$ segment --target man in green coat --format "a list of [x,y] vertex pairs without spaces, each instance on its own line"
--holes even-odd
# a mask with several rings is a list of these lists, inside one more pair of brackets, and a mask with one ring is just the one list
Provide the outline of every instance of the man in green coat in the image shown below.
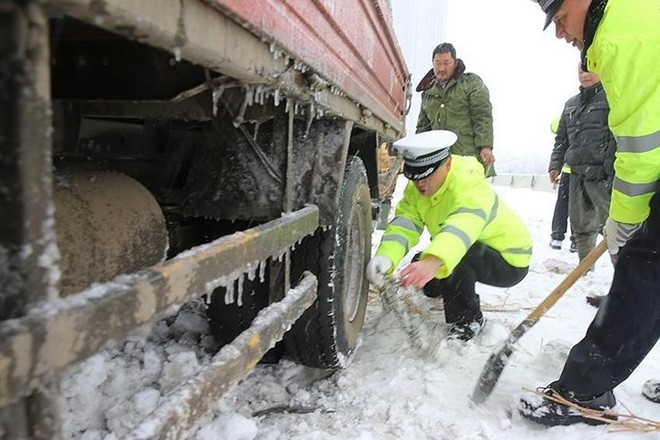
[[462,60],[456,58],[456,50],[451,43],[443,43],[434,48],[432,55],[433,67],[420,82],[416,90],[422,93],[422,102],[415,133],[433,130],[448,130],[458,134],[458,140],[452,149],[453,154],[464,156],[475,156],[484,166],[487,178],[495,175],[493,164],[495,160],[492,150],[493,144],[493,127],[492,108],[489,97],[489,91],[479,76],[473,73],[465,72],[465,66]]
[[510,287],[517,284],[527,275],[532,249],[531,238],[525,225],[502,201],[483,177],[483,168],[475,158],[450,154],[450,147],[456,143],[456,135],[451,131],[435,130],[406,137],[394,143],[394,147],[403,152],[405,176],[411,180],[404,191],[403,197],[397,205],[394,219],[389,223],[376,253],[367,266],[367,277],[375,286],[381,286],[403,258],[418,242],[425,227],[431,235],[431,242],[399,275],[402,286],[423,288],[424,294],[430,297],[442,297],[445,308],[445,318],[450,327],[450,338],[466,341],[474,337],[481,329],[484,322],[478,294],[474,291],[476,282],[499,287]]

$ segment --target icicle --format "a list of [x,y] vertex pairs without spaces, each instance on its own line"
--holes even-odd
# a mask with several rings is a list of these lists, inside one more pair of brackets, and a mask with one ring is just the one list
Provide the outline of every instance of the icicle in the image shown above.
[[246,272],[247,279],[251,281],[255,280],[257,268],[254,268],[252,263],[247,267],[249,268]]
[[311,129],[311,127],[314,117],[315,112],[314,107],[314,103],[313,101],[310,105],[309,113],[305,132],[303,138],[307,139]]
[[287,57],[282,50],[278,48],[274,42],[271,42],[269,48],[273,56],[273,60],[277,60],[281,57],[285,58]]
[[221,86],[213,88],[212,92],[213,110],[213,115],[217,117],[218,109],[218,105],[221,97],[224,92],[225,88],[225,85],[221,85]]
[[249,106],[253,105],[255,101],[255,93],[256,93],[254,88],[248,86],[246,89],[244,101]]
[[233,281],[226,286],[225,299],[225,304],[231,304],[234,302]]
[[236,296],[236,302],[238,307],[241,307],[243,303],[242,298],[243,292],[244,278],[242,275],[238,280],[238,290]]
[[258,266],[259,276],[259,280],[260,282],[264,282],[265,280],[265,269],[266,271],[267,261],[265,260],[261,260],[263,261],[260,261]]
[[245,92],[244,99],[239,112],[236,116],[232,122],[234,127],[238,128],[244,120],[245,113],[248,105],[249,105],[252,98],[252,87],[246,87]]

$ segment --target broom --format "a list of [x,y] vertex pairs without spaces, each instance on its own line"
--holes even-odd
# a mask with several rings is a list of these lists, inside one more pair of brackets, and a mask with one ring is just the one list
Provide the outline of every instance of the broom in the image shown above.
[[471,397],[472,401],[477,404],[483,403],[491,394],[503,371],[514,349],[514,345],[564,294],[598,259],[607,249],[607,244],[604,239],[585,257],[545,299],[542,303],[538,306],[511,332],[508,338],[496,352],[492,353],[484,367]]

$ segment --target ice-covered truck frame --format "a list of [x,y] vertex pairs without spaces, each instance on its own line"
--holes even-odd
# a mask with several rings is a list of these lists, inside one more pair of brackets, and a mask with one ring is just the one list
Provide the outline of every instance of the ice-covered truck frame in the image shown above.
[[0,1],[0,437],[59,438],[57,377],[66,369],[192,299],[207,295],[213,334],[224,345],[207,369],[175,390],[176,400],[165,399],[132,438],[181,437],[199,421],[225,391],[248,373],[277,342],[296,362],[313,367],[337,370],[354,350],[364,319],[368,286],[363,272],[371,250],[372,222],[397,173],[398,163],[380,169],[377,151],[403,135],[408,74],[393,31],[390,4],[385,0],[7,0]]

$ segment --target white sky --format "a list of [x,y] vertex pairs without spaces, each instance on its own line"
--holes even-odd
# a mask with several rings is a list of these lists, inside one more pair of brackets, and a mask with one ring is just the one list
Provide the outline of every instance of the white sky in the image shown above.
[[[431,66],[431,52],[436,45],[444,41],[451,42],[457,48],[457,56],[465,62],[467,70],[479,74],[490,90],[494,116],[496,166],[497,172],[546,172],[554,138],[549,129],[551,121],[559,116],[567,99],[578,92],[577,65],[579,58],[578,50],[555,38],[553,24],[543,33],[542,28],[544,17],[538,5],[529,0],[417,0],[413,3],[408,0],[392,0],[396,32],[413,78],[413,88]],[[414,132],[419,106],[418,95],[406,124],[409,133]]]

